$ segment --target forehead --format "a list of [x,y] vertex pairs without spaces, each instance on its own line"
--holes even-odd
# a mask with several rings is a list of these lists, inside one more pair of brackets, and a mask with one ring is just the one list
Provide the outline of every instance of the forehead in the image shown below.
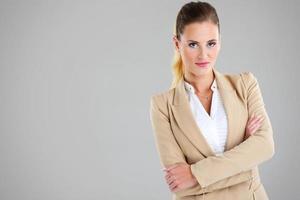
[[198,23],[200,22],[195,22],[185,26],[184,29],[183,33],[180,37],[184,40],[194,40],[199,42],[203,41],[207,41],[212,39],[216,39],[217,40],[219,36],[218,30],[218,26],[210,22],[204,22]]

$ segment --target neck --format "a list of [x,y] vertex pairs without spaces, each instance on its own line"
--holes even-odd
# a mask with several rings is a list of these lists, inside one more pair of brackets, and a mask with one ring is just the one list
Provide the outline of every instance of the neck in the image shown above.
[[209,91],[215,77],[213,71],[210,72],[210,73],[203,75],[199,76],[191,75],[184,76],[185,81],[186,81],[192,85],[197,93],[205,93]]

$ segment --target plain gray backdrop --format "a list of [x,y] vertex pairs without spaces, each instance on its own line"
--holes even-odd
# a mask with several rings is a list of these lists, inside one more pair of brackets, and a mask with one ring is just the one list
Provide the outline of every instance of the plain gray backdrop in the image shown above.
[[[176,16],[181,6],[190,1],[143,1],[139,0],[117,1],[2,1],[0,3],[0,183],[0,200],[89,200],[144,199],[154,200],[171,199],[171,194],[164,179],[155,145],[149,114],[150,96],[155,93],[167,90],[170,86],[172,78],[171,63],[173,53],[172,34]],[[215,68],[224,73],[239,73],[243,71],[251,71],[258,79],[267,111],[273,126],[275,145],[275,156],[270,160],[260,165],[261,179],[271,200],[299,199],[299,117],[299,65],[300,5],[299,1],[276,1],[270,0],[258,1],[220,0],[210,2],[216,9],[220,19],[222,39],[222,46]]]

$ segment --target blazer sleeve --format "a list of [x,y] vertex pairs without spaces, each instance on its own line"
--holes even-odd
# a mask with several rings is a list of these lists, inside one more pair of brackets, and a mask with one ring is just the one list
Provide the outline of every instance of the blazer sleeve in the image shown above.
[[[184,155],[173,134],[170,124],[166,101],[162,95],[154,95],[151,97],[150,110],[150,117],[153,130],[155,138],[155,144],[158,151],[159,155],[160,162],[162,167],[167,167],[173,164],[182,162],[187,163]],[[205,188],[202,187],[198,184],[194,187],[181,190],[175,193],[179,196],[184,196],[200,194],[211,191],[219,189],[228,187],[251,179],[251,170],[246,171],[238,173],[233,176],[225,178]]]
[[255,76],[250,72],[245,72],[240,74],[243,82],[247,104],[248,114],[250,117],[252,114],[261,115],[264,119],[260,128],[251,136],[246,140],[228,151],[224,152],[222,156],[210,156],[191,165],[191,170],[194,175],[202,187],[207,187],[221,180],[249,170],[250,169],[273,157],[275,152],[274,149],[273,132],[269,117],[266,111],[259,85]]
[[174,137],[170,124],[169,116],[167,112],[167,104],[162,101],[163,95],[155,95],[151,97],[150,116],[155,138],[155,143],[158,150],[160,161],[162,167],[167,167],[173,164],[181,162],[187,162],[184,155],[177,142]]

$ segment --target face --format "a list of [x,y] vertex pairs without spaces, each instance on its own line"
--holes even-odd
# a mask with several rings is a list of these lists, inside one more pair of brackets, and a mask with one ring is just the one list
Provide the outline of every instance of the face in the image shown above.
[[[212,73],[212,67],[214,67],[221,45],[221,42],[218,31],[218,26],[210,22],[206,22],[198,23],[200,22],[195,22],[185,26],[184,31],[179,40],[174,36],[173,40],[176,50],[180,53],[182,60],[184,68],[184,75],[186,78],[193,79],[207,74]],[[197,64],[203,62],[209,62],[208,64],[204,65]]]

